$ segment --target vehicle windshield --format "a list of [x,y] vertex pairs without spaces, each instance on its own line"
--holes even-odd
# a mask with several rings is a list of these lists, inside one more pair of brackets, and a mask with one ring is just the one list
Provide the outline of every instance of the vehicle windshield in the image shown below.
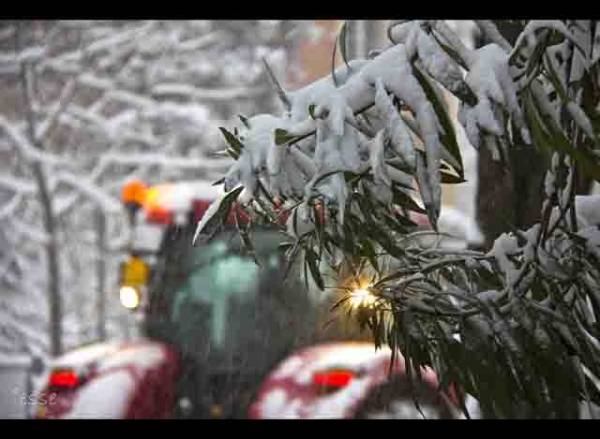
[[151,324],[160,322],[163,337],[176,344],[183,353],[192,357],[206,368],[224,370],[242,369],[248,373],[258,372],[272,366],[293,348],[306,343],[315,326],[311,317],[315,308],[298,276],[292,273],[284,283],[285,262],[279,246],[281,239],[280,234],[273,230],[255,230],[251,236],[253,251],[249,252],[243,247],[237,230],[226,230],[206,243],[194,247],[184,232],[174,239],[167,237],[164,252],[164,267],[151,291],[155,303],[161,296],[162,308],[155,306],[148,318]]

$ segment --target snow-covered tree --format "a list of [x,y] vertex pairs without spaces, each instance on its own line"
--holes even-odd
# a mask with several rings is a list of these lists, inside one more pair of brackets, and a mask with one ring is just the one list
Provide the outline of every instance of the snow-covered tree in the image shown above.
[[[128,179],[139,178],[150,184],[176,179],[213,179],[231,163],[231,159],[213,154],[219,148],[217,124],[231,123],[238,114],[274,110],[275,99],[265,79],[264,57],[273,72],[280,72],[286,58],[287,34],[296,24],[278,21],[62,21],[14,22],[0,24],[0,155],[0,241],[0,313],[0,349],[13,350],[22,347],[39,352],[59,353],[67,347],[96,337],[96,321],[103,308],[98,292],[107,296],[116,287],[119,257],[128,242],[128,224],[118,197],[122,186]],[[49,324],[50,343],[46,338]]]
[[[227,191],[198,225],[197,235],[214,229],[235,199],[245,204],[255,221],[272,221],[284,210],[289,213],[287,257],[303,259],[305,270],[320,288],[339,288],[342,292],[338,307],[353,298],[353,288],[367,289],[373,296],[353,312],[361,325],[371,330],[376,344],[387,344],[403,353],[409,372],[419,378],[421,365],[434,367],[445,390],[453,385],[478,399],[485,417],[577,417],[580,405],[600,404],[600,336],[598,322],[600,315],[600,200],[594,196],[576,197],[574,182],[581,171],[597,182],[600,178],[599,118],[600,88],[600,26],[593,20],[533,20],[525,23],[514,44],[510,44],[491,21],[475,21],[487,44],[470,50],[444,20],[392,22],[388,30],[390,45],[363,58],[350,60],[325,77],[295,92],[276,87],[285,111],[281,115],[259,114],[245,119],[233,130],[223,130],[235,162],[221,181]],[[526,230],[508,227],[487,252],[421,245],[423,234],[435,235],[440,216],[442,185],[463,182],[464,171],[454,125],[456,117],[472,146],[508,167],[507,155],[517,146],[540,150],[548,162],[540,221]],[[416,231],[413,212],[426,214],[434,231]],[[456,114],[450,114],[442,91],[455,95],[461,101]]]

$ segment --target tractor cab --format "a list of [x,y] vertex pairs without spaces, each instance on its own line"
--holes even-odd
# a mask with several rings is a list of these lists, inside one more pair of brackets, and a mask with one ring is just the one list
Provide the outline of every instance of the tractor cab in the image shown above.
[[[174,347],[182,357],[181,377],[176,394],[184,404],[175,415],[198,418],[219,417],[244,417],[251,400],[262,380],[274,366],[293,350],[313,343],[317,329],[317,309],[294,267],[284,280],[286,268],[281,247],[282,236],[279,230],[270,226],[253,227],[250,237],[252,251],[243,245],[232,214],[222,229],[212,237],[194,245],[193,241],[196,225],[219,193],[215,188],[204,183],[182,183],[147,187],[136,182],[123,190],[123,200],[129,208],[134,232],[129,256],[122,269],[121,300],[123,305],[143,315],[145,336]],[[238,221],[247,221],[249,217],[236,205]]]

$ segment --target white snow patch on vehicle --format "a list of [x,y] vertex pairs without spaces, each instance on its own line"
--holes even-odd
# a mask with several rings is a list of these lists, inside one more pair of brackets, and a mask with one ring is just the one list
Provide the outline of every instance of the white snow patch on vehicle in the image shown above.
[[77,349],[62,356],[50,362],[50,366],[57,368],[62,367],[76,368],[96,361],[118,351],[120,342],[109,342],[107,343],[99,343]]
[[100,372],[113,368],[130,365],[143,369],[149,369],[158,365],[165,360],[165,355],[163,350],[160,346],[152,345],[143,346],[134,345],[130,346],[127,346],[120,350],[117,355],[112,355],[98,365],[98,372]]
[[129,402],[135,386],[134,377],[127,371],[123,370],[119,370],[93,380],[87,385],[81,388],[78,393],[72,409],[65,417],[67,419],[78,419],[91,418],[110,419],[123,418],[128,408]]

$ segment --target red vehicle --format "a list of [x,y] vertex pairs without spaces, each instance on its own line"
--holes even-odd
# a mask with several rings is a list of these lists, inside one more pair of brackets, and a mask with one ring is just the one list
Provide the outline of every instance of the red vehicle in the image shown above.
[[[192,241],[197,223],[220,190],[205,183],[198,182],[148,187],[137,181],[125,187],[122,199],[130,209],[134,236],[120,294],[123,305],[143,317],[146,341],[100,344],[77,350],[58,359],[52,366],[39,415],[43,418],[180,418],[359,417],[382,412],[389,402],[404,401],[414,407],[404,376],[402,361],[395,365],[389,380],[389,351],[375,351],[372,344],[314,345],[323,341],[319,316],[320,305],[312,300],[299,276],[292,274],[284,280],[285,262],[280,249],[281,235],[277,229],[256,226],[252,231],[253,254],[247,254],[233,220],[210,240],[194,246]],[[432,407],[430,417],[453,417],[453,406],[436,389],[433,371],[425,371],[426,383],[421,390],[425,408]],[[407,418],[406,413],[392,405],[392,415]],[[335,334],[337,340],[352,339],[350,335]],[[302,349],[276,368],[287,356]],[[369,297],[357,296],[357,300],[364,301]]]
[[[144,335],[170,353],[163,361],[168,373],[160,380],[133,373],[149,350],[144,348],[136,358],[119,349],[101,345],[85,348],[83,352],[95,352],[96,356],[87,361],[72,363],[71,358],[88,357],[92,354],[73,353],[59,359],[39,400],[42,407],[38,417],[112,417],[117,418],[146,417],[243,418],[256,390],[270,369],[295,349],[314,342],[315,314],[316,308],[310,300],[300,279],[293,276],[284,283],[285,263],[280,246],[282,234],[272,226],[255,227],[252,232],[253,252],[248,254],[236,228],[236,218],[231,214],[226,226],[210,239],[192,245],[196,225],[221,190],[205,182],[188,182],[147,187],[139,182],[131,182],[123,192],[123,200],[129,208],[133,235],[128,259],[124,262],[119,295],[123,306],[142,317]],[[158,408],[153,405],[134,411],[140,394],[165,403]],[[103,409],[106,397],[116,394],[126,403],[111,405],[109,412]],[[104,376],[104,363],[118,363],[123,370],[115,371],[113,377]],[[48,405],[49,391],[57,396],[52,407]],[[240,208],[238,215],[242,222],[248,219]],[[84,410],[74,401],[85,400]],[[165,391],[169,398],[155,398]]]
[[99,343],[77,349],[51,362],[46,386],[39,395],[38,418],[51,419],[103,418],[134,419],[171,417],[175,402],[175,386],[180,368],[179,359],[175,351],[167,345],[152,341],[141,340],[137,341]]
[[439,392],[435,373],[430,369],[422,370],[423,382],[415,385],[414,395],[419,403],[421,412],[415,406],[408,379],[405,373],[403,357],[399,356],[390,371],[391,350],[383,348],[376,350],[374,344],[363,342],[342,342],[321,344],[298,351],[281,363],[266,379],[249,409],[249,417],[255,419],[294,419],[329,418],[424,419],[459,418],[456,395],[450,397]]

